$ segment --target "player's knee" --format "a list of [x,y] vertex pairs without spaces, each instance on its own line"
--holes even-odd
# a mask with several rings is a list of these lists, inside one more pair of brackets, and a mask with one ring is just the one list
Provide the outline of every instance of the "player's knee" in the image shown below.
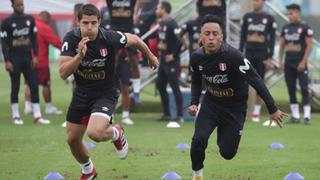
[[237,152],[235,151],[221,151],[220,149],[220,153],[222,157],[226,160],[230,160],[234,158]]
[[67,144],[68,142],[69,146],[72,146],[82,142],[82,138],[76,136],[68,135],[67,140]]
[[192,139],[192,147],[196,149],[197,148],[205,149],[207,146],[208,138],[201,136],[194,136]]
[[101,142],[102,140],[102,138],[99,132],[99,130],[87,130],[87,134],[89,138],[96,142]]

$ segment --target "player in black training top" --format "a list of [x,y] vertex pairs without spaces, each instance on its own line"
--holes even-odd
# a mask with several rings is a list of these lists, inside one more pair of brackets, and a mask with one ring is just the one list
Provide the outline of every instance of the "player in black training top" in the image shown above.
[[[24,4],[23,0],[11,0],[14,13],[8,17],[2,22],[0,34],[1,38],[2,49],[4,57],[6,70],[9,72],[11,80],[11,104],[13,123],[17,125],[21,125],[24,123],[20,116],[18,104],[18,97],[20,85],[20,77],[23,72],[24,77],[28,82],[30,87],[34,121],[37,124],[50,124],[50,121],[42,118],[40,110],[38,88],[38,83],[37,85],[35,70],[33,69],[36,65],[37,61],[38,50],[37,35],[37,30],[34,18],[30,15],[24,14]],[[33,61],[31,60],[33,55]]]
[[[280,40],[280,48],[279,52],[280,64],[281,69],[285,71],[285,78],[290,98],[290,105],[292,116],[288,123],[300,123],[300,117],[299,106],[297,102],[296,93],[296,81],[298,78],[300,86],[302,95],[302,99],[304,107],[304,124],[311,124],[311,110],[309,93],[308,88],[308,73],[307,62],[310,54],[312,50],[312,42],[313,30],[306,24],[301,22],[300,11],[300,6],[296,4],[292,4],[287,6],[288,12],[288,16],[290,23],[285,25],[282,29]],[[285,52],[285,63],[283,66],[283,52]]]
[[194,171],[194,180],[203,179],[202,174],[203,164],[205,157],[205,151],[207,147],[209,138],[214,129],[217,128],[217,143],[219,147],[221,156],[228,160],[232,159],[236,154],[242,133],[247,110],[248,88],[248,84],[254,87],[265,103],[270,113],[270,120],[274,120],[281,127],[282,119],[286,114],[282,112],[276,107],[273,99],[263,81],[251,64],[249,60],[245,58],[240,52],[223,41],[223,37],[221,25],[221,21],[214,16],[208,15],[203,20],[200,38],[203,45],[192,55],[190,64],[192,72],[192,85],[191,90],[192,98],[189,113],[194,116],[198,110],[199,99],[201,92],[201,79],[204,78],[207,85],[207,90],[205,95],[196,121],[194,134],[192,139],[191,152],[192,168]]
[[87,131],[87,135],[93,140],[97,142],[112,140],[121,159],[126,158],[128,151],[128,144],[125,137],[123,128],[119,125],[111,126],[113,112],[119,95],[118,82],[115,72],[115,56],[118,49],[123,47],[136,46],[149,60],[150,67],[157,68],[158,64],[158,60],[150,51],[144,42],[136,36],[129,33],[116,32],[100,28],[100,16],[99,11],[94,5],[86,4],[81,9],[78,16],[80,23],[79,27],[67,33],[63,41],[63,46],[61,52],[59,72],[61,78],[66,79],[69,75],[74,74],[76,85],[66,118],[67,124],[68,143],[75,158],[80,164],[82,171],[81,180],[93,179],[96,175],[96,171],[89,157],[88,149],[83,142],[84,133]]
[[[277,25],[273,17],[265,12],[263,12],[263,7],[266,0],[252,0],[254,11],[248,13],[244,15],[241,29],[240,50],[242,53],[245,49],[245,57],[250,60],[251,63],[261,77],[263,80],[264,78],[266,70],[272,68],[272,61],[274,49],[275,39],[275,34]],[[261,98],[257,95],[256,95],[255,104],[251,118],[255,122],[260,122]]]
[[[132,84],[133,94],[135,104],[141,104],[140,95],[140,86],[141,82],[140,77],[140,72],[139,70],[137,53],[136,49],[130,48],[125,48],[120,50],[117,57],[118,61],[116,70],[118,75],[120,79],[120,87],[122,98],[122,122],[128,125],[133,125],[134,121],[130,119],[129,114],[130,103],[129,90],[130,85]],[[137,19],[138,10],[140,6],[140,0],[106,0],[109,9],[111,29],[117,31],[139,34],[139,31],[134,26],[134,20]]]
[[[158,33],[158,47],[160,54],[160,64],[158,74],[158,78],[156,84],[158,89],[160,93],[163,110],[163,116],[158,120],[168,120],[170,115],[169,106],[169,100],[167,90],[167,84],[169,83],[174,95],[176,103],[177,111],[177,119],[174,121],[183,121],[183,101],[181,92],[179,87],[180,63],[179,53],[180,53],[181,44],[178,38],[179,30],[177,23],[172,19],[169,15],[171,11],[171,6],[169,2],[163,1],[158,4],[156,12],[158,18],[160,19]],[[175,123],[171,123],[167,125],[174,124],[179,125]]]

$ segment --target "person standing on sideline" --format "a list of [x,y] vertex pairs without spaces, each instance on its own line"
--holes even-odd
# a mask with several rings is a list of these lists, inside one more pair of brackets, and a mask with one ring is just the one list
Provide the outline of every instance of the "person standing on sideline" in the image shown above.
[[[38,31],[37,34],[38,46],[39,44],[38,61],[37,65],[35,68],[37,79],[38,85],[43,85],[43,95],[45,102],[45,110],[46,114],[54,114],[59,115],[63,113],[63,112],[52,105],[51,86],[50,78],[49,59],[48,60],[49,52],[49,46],[50,44],[59,49],[61,49],[62,44],[60,39],[56,36],[49,25],[51,17],[50,13],[47,11],[43,11],[39,13],[39,18],[36,19],[36,26]],[[25,113],[27,114],[32,112],[31,100],[31,96],[30,89],[26,82],[25,93],[26,100],[25,103]]]
[[[67,120],[67,140],[71,151],[74,157],[80,164],[82,174],[78,180],[93,180],[97,175],[96,170],[90,158],[88,150],[83,141],[83,137],[86,131],[89,138],[97,142],[102,142],[112,140],[120,159],[125,159],[128,153],[128,144],[122,127],[118,124],[112,126],[112,116],[119,96],[118,79],[115,70],[115,57],[118,49],[126,47],[135,46],[148,58],[150,67],[154,69],[158,67],[158,60],[151,52],[145,43],[138,36],[128,33],[123,33],[119,31],[113,31],[100,27],[101,20],[99,11],[93,4],[85,4],[79,12],[78,17],[80,23],[79,27],[67,33],[63,41],[60,59],[59,74],[62,79],[65,79],[72,74],[74,74],[76,85],[70,105],[68,109],[66,120]],[[104,180],[109,178],[100,178]]]
[[[300,6],[296,4],[291,4],[287,6],[288,13],[289,23],[285,25],[282,29],[280,40],[279,60],[281,69],[284,70],[286,82],[290,98],[290,105],[292,116],[288,123],[300,123],[300,117],[299,106],[297,101],[296,92],[296,81],[298,78],[299,81],[302,97],[304,113],[304,124],[311,124],[311,110],[309,93],[308,84],[308,71],[307,62],[310,54],[312,50],[312,42],[313,30],[306,24],[301,22]],[[285,53],[285,64],[283,64],[283,53]]]
[[32,106],[33,111],[34,123],[39,124],[50,124],[50,121],[43,119],[41,114],[39,102],[38,86],[36,80],[36,75],[34,69],[37,63],[38,50],[37,35],[37,30],[34,18],[30,15],[24,13],[24,0],[11,0],[13,10],[14,10],[13,14],[8,17],[2,22],[1,29],[1,36],[2,48],[5,61],[5,67],[10,76],[11,82],[11,104],[13,123],[17,125],[21,125],[25,123],[20,116],[19,110],[18,97],[20,85],[20,77],[21,73],[23,74],[25,79],[29,82],[31,94],[31,98]]
[[248,84],[254,87],[265,103],[268,109],[270,116],[270,120],[275,121],[281,128],[283,119],[287,115],[277,108],[273,99],[263,81],[251,64],[249,60],[244,57],[241,52],[235,49],[223,41],[222,22],[215,16],[209,15],[204,17],[202,22],[202,26],[200,38],[203,45],[192,54],[190,66],[192,71],[191,104],[189,107],[189,113],[194,116],[198,111],[198,106],[202,88],[202,78],[204,78],[207,85],[207,90],[197,117],[195,124],[195,128],[190,152],[192,164],[192,170],[194,171],[193,180],[202,180],[205,156],[205,151],[207,147],[209,138],[216,127],[217,129],[217,142],[221,156],[227,160],[231,160],[236,154],[243,131],[247,108],[248,90]]
[[[129,110],[131,101],[130,97],[130,93],[129,89],[131,84],[132,84],[134,99],[135,104],[141,104],[140,93],[140,87],[141,83],[139,66],[138,51],[133,48],[126,48],[120,50],[117,57],[117,73],[120,79],[120,88],[122,99],[122,123],[129,125],[133,125],[134,121],[130,118],[130,114]],[[110,21],[111,29],[117,31],[126,32],[134,34],[140,34],[134,26],[134,21],[137,17],[138,10],[140,7],[140,0],[121,0],[123,1],[115,0],[106,0],[109,9],[110,15]]]
[[[240,51],[242,52],[244,51],[245,56],[251,63],[263,80],[265,75],[265,71],[272,67],[273,56],[275,41],[275,34],[277,25],[273,17],[265,12],[263,12],[263,7],[266,0],[252,0],[254,11],[248,13],[244,15],[242,22],[240,44]],[[261,98],[256,94],[254,109],[251,117],[252,121],[256,122],[260,122]],[[272,124],[275,126],[277,124]],[[266,122],[269,123],[269,121]]]
[[162,106],[163,110],[163,116],[158,120],[162,120],[162,121],[170,119],[169,100],[167,90],[167,84],[169,83],[172,89],[175,98],[177,110],[177,119],[173,120],[166,126],[172,125],[175,127],[180,127],[179,122],[183,122],[183,100],[179,85],[180,67],[180,58],[179,56],[181,45],[180,41],[178,37],[180,30],[176,22],[169,16],[171,11],[171,6],[169,2],[165,1],[161,1],[158,5],[156,12],[157,16],[160,20],[159,24],[158,37],[158,48],[160,52],[160,64],[158,74],[158,78],[156,82],[156,85],[160,93]]

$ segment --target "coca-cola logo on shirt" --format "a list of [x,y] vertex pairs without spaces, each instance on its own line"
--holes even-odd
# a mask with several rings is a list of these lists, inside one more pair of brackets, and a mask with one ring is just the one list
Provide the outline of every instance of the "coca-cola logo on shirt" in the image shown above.
[[229,75],[226,74],[222,74],[224,75],[216,75],[212,77],[213,76],[209,76],[203,75],[201,76],[209,82],[209,83],[214,84],[223,84],[229,82],[229,80],[227,76]]

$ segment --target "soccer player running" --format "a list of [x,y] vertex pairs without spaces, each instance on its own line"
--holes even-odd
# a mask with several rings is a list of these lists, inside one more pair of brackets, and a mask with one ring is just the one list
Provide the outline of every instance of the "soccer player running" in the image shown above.
[[[38,84],[43,86],[43,95],[45,102],[45,110],[46,114],[54,114],[59,115],[63,113],[61,110],[57,109],[57,107],[53,106],[52,102],[51,89],[50,76],[49,61],[48,57],[49,53],[49,45],[52,45],[57,48],[61,49],[62,44],[60,39],[54,33],[49,25],[51,17],[50,13],[47,11],[40,11],[38,20],[36,18],[36,24],[38,31],[37,36],[39,48],[38,62],[35,68],[37,80]],[[32,107],[30,102],[31,98],[30,90],[28,85],[26,82],[25,93],[26,100],[25,105],[25,113],[27,114],[32,112]]]
[[[282,29],[280,40],[280,48],[279,53],[280,63],[280,67],[285,73],[285,78],[290,98],[290,105],[292,116],[288,123],[300,123],[300,117],[299,106],[297,102],[296,91],[296,81],[298,78],[300,86],[302,97],[304,113],[304,124],[311,124],[311,110],[309,93],[308,88],[308,71],[307,62],[310,54],[312,50],[312,42],[313,30],[306,24],[301,22],[300,10],[300,6],[296,4],[291,4],[287,6],[288,16],[290,23],[286,24]],[[285,52],[285,64],[283,64],[283,52]]]
[[88,149],[83,142],[84,133],[87,131],[87,135],[93,140],[97,142],[112,140],[116,148],[119,157],[122,159],[126,158],[128,151],[128,144],[125,137],[123,128],[119,125],[112,126],[112,115],[116,105],[119,94],[118,83],[119,83],[115,73],[115,56],[119,48],[134,46],[138,48],[149,60],[149,66],[155,69],[158,65],[158,60],[150,51],[144,42],[136,36],[128,33],[117,32],[104,29],[100,27],[100,16],[99,11],[93,4],[87,4],[82,7],[79,13],[80,28],[77,28],[67,33],[63,41],[60,60],[59,72],[62,79],[65,79],[73,73],[76,81],[76,87],[67,114],[67,140],[73,155],[80,164],[82,170],[82,174],[80,180],[94,179],[97,174],[89,155]]
[[[120,81],[120,89],[122,97],[122,123],[129,125],[133,125],[134,121],[129,117],[130,113],[129,110],[131,101],[129,95],[130,95],[129,88],[132,82],[132,86],[135,104],[141,104],[140,93],[140,87],[141,83],[139,66],[138,63],[139,61],[137,57],[138,53],[136,49],[130,48],[125,48],[120,50],[118,54],[117,71]],[[131,33],[137,34],[140,32],[135,32],[136,28],[134,28],[134,21],[137,17],[137,13],[140,6],[140,0],[106,0],[109,9],[110,15],[110,22],[112,30]]]
[[201,92],[201,79],[204,78],[207,85],[207,90],[197,117],[195,124],[195,130],[192,140],[191,153],[192,168],[194,172],[193,180],[203,180],[203,163],[205,159],[205,151],[207,147],[209,138],[215,128],[217,128],[217,143],[219,147],[221,156],[228,160],[232,159],[236,154],[242,133],[247,110],[248,88],[248,84],[254,87],[265,103],[270,114],[270,120],[274,120],[281,128],[283,119],[286,114],[281,111],[276,107],[273,99],[263,81],[251,64],[249,60],[245,58],[240,52],[223,41],[221,22],[216,16],[208,15],[203,19],[200,37],[203,46],[196,50],[191,57],[192,83],[191,93],[192,93],[191,105],[189,107],[189,113],[194,116],[198,110],[199,99]]
[[[245,49],[245,55],[247,59],[249,59],[252,65],[256,70],[263,80],[266,73],[264,72],[272,67],[272,59],[274,50],[275,38],[275,34],[277,25],[273,17],[265,12],[263,12],[263,7],[266,0],[252,0],[252,4],[255,11],[251,12],[244,15],[241,29],[240,50],[242,53]],[[260,122],[261,98],[257,95],[256,95],[254,109],[251,117],[253,122]],[[271,125],[276,126],[276,124],[274,123]],[[269,120],[265,122],[269,124]]]
[[[40,110],[38,88],[35,72],[33,68],[36,66],[37,62],[38,51],[37,34],[37,29],[35,25],[35,19],[30,15],[24,14],[24,4],[23,0],[11,0],[12,6],[14,13],[8,17],[2,22],[0,35],[1,35],[2,48],[5,62],[5,67],[10,76],[11,82],[11,104],[13,123],[16,125],[21,125],[25,122],[21,119],[19,111],[18,97],[20,85],[20,76],[22,72],[25,78],[29,82],[31,94],[31,99],[33,111],[34,123],[39,124],[50,124],[50,121],[43,119]],[[33,55],[33,61],[31,60]],[[34,53],[32,56],[32,52]]]

